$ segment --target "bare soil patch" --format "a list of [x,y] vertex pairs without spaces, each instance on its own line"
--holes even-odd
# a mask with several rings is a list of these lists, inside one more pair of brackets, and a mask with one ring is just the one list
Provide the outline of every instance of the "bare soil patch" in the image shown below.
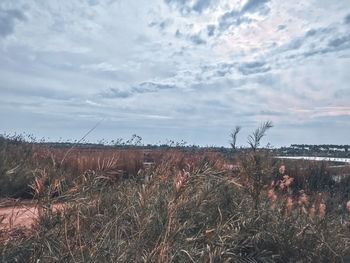
[[[12,229],[23,228],[31,228],[33,224],[35,224],[37,220],[42,212],[42,208],[38,205],[36,201],[26,200],[22,201],[6,199],[0,201],[0,230],[8,229],[8,230]],[[63,204],[58,203],[53,205],[53,210],[63,210]]]

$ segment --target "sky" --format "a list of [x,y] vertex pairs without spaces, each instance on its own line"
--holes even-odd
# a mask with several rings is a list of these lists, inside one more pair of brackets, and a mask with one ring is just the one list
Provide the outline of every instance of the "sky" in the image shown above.
[[44,137],[50,140],[81,138],[95,124],[103,120],[89,136],[89,140],[128,138],[133,134],[140,135],[145,143],[165,142],[169,139],[177,141],[184,140],[190,144],[228,146],[230,133],[237,124],[243,127],[237,145],[246,145],[248,135],[264,121],[272,121],[274,125],[263,142],[276,147],[296,143],[321,144],[350,144],[350,0],[314,0],[292,1],[267,0],[98,0],[0,0],[0,133],[30,133],[39,138]]

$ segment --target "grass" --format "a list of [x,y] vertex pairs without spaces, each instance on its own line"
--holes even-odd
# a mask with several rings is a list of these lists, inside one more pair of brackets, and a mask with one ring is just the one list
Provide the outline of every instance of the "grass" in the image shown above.
[[[272,158],[269,152],[260,149],[237,151],[229,158],[212,152],[188,153],[179,150],[155,151],[149,153],[155,164],[150,167],[143,167],[144,152],[139,149],[125,151],[73,149],[63,163],[59,163],[66,149],[45,148],[13,140],[3,140],[1,146],[1,168],[0,181],[8,183],[0,186],[2,196],[27,197],[34,198],[42,208],[42,214],[32,229],[16,229],[4,234],[8,236],[0,245],[0,262],[245,262],[350,262],[350,215],[345,207],[349,197],[349,178],[339,182],[330,181],[328,165],[300,161],[283,163]],[[225,167],[233,160],[240,165],[240,169],[230,170]],[[64,209],[58,211],[53,209],[54,202],[64,202]]]

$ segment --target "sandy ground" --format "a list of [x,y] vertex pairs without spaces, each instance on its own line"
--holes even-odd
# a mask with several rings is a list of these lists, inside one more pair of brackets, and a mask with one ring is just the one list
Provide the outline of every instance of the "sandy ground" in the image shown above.
[[[28,201],[22,201],[18,202],[12,201],[2,201],[0,204],[0,229],[14,229],[22,227],[29,228],[35,223],[41,213],[42,209],[38,206],[36,202]],[[54,204],[53,209],[56,210],[62,210],[64,205],[60,204]]]

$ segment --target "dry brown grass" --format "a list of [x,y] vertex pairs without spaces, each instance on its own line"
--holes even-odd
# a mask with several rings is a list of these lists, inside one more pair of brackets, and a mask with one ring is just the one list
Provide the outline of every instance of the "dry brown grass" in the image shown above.
[[[350,218],[346,207],[347,189],[337,193],[310,183],[310,179],[326,176],[322,167],[296,170],[287,164],[282,170],[280,161],[274,161],[268,152],[259,150],[244,152],[235,157],[241,166],[239,170],[226,169],[229,162],[218,153],[189,153],[176,150],[150,152],[155,163],[151,167],[142,165],[145,151],[139,149],[124,151],[74,149],[60,167],[56,165],[64,154],[64,149],[35,149],[38,160],[33,179],[31,183],[34,195],[42,210],[39,220],[29,233],[8,233],[8,238],[0,246],[1,262],[350,262]],[[54,204],[57,200],[66,201],[62,210],[54,210]],[[340,201],[341,207],[331,204]],[[334,189],[341,189],[339,185],[334,185]]]

